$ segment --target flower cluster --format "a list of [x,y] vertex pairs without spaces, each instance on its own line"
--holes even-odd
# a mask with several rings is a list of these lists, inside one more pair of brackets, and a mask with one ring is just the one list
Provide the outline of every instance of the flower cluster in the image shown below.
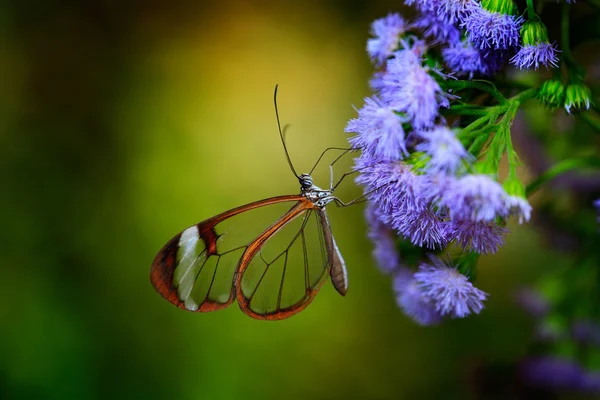
[[[488,129],[486,141],[474,140],[473,132],[456,124],[450,127],[445,115],[452,105],[465,102],[450,85],[457,83],[453,75],[472,76],[495,72],[507,58],[505,54],[498,56],[489,49],[516,47],[521,20],[506,14],[498,21],[478,2],[431,2],[418,2],[420,14],[411,24],[395,13],[374,22],[370,33],[376,36],[368,41],[367,50],[377,69],[371,82],[374,93],[358,111],[358,116],[347,124],[346,131],[355,134],[348,139],[353,147],[362,151],[356,160],[357,182],[365,188],[369,202],[367,217],[370,227],[370,238],[375,245],[374,255],[383,271],[395,275],[394,282],[400,307],[417,322],[424,325],[438,323],[442,317],[459,318],[481,311],[486,294],[473,287],[464,270],[447,266],[434,256],[422,262],[413,274],[401,260],[397,248],[399,241],[405,241],[416,247],[439,251],[452,247],[461,249],[465,253],[457,258],[457,263],[470,255],[494,253],[499,249],[507,232],[505,225],[507,219],[513,215],[520,223],[530,219],[531,207],[526,199],[524,187],[512,169],[503,186],[498,180],[498,157],[492,145],[506,146],[506,132],[498,128],[493,139]],[[497,22],[497,29],[484,33],[475,29],[476,21],[484,17]],[[442,44],[442,60],[431,57],[431,48]],[[461,29],[469,35],[461,39]],[[426,39],[418,37],[420,31]],[[487,142],[487,155],[483,150]]]
[[[528,190],[516,172],[520,162],[512,141],[512,124],[522,104],[535,99],[549,109],[563,108],[568,114],[580,115],[594,106],[593,92],[584,82],[584,71],[575,61],[569,48],[558,50],[532,1],[528,1],[525,14],[519,10],[514,0],[405,0],[406,5],[416,7],[417,15],[410,21],[395,12],[373,22],[366,50],[376,69],[369,84],[373,92],[346,127],[352,147],[361,151],[355,162],[357,181],[363,188],[368,202],[366,217],[369,225],[369,237],[374,246],[373,255],[382,270],[392,276],[399,307],[420,325],[437,324],[445,318],[461,318],[481,311],[488,295],[473,286],[479,255],[495,253],[499,250],[508,231],[507,224],[511,219],[520,224],[530,220],[532,209],[526,196],[542,182],[530,184]],[[516,75],[520,70],[557,69],[564,66],[567,74],[558,73],[532,87],[510,86],[510,78],[497,87],[492,77],[511,67]],[[508,169],[499,168],[504,159]],[[570,6],[565,5],[562,10],[567,13]],[[588,124],[598,124],[587,117]]]

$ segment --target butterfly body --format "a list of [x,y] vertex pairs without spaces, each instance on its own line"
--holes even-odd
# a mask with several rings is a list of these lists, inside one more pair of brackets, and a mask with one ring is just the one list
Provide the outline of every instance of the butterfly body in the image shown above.
[[[258,319],[276,320],[286,318],[304,309],[313,299],[328,275],[337,291],[344,296],[348,286],[348,282],[345,264],[331,232],[325,206],[335,200],[332,190],[325,190],[315,186],[309,174],[302,174],[298,176],[301,194],[273,197],[232,209],[192,226],[175,236],[159,251],[151,266],[151,281],[156,291],[173,304],[183,309],[200,312],[215,311],[226,307],[236,300],[244,313]],[[221,228],[221,225],[243,214],[275,204],[291,206],[283,215],[247,242],[237,242],[232,230]],[[272,239],[284,230],[290,238],[281,245]],[[319,238],[313,241],[320,247],[320,252],[311,253],[310,238],[311,233]],[[292,282],[287,280],[292,274],[296,277]],[[296,221],[300,227],[291,227]]]

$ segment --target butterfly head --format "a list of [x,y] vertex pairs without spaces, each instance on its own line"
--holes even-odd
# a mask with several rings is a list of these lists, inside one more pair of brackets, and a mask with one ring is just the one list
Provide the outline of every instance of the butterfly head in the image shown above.
[[312,176],[311,175],[304,173],[302,173],[298,178],[301,186],[301,190],[304,192],[314,187]]

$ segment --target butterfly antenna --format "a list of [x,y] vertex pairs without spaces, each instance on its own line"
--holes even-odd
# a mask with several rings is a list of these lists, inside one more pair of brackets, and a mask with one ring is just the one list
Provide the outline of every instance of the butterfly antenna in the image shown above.
[[284,149],[289,166],[295,176],[299,179],[299,177],[294,167],[289,154],[286,144],[284,131],[282,131],[278,110],[277,101],[277,97],[278,85],[276,85],[274,92],[274,103],[277,122],[279,132],[280,136]]

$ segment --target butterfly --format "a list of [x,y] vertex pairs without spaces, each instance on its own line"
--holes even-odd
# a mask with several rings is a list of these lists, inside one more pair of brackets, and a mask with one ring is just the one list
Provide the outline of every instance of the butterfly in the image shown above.
[[[224,212],[192,226],[179,233],[166,243],[156,256],[151,266],[150,276],[152,285],[161,296],[179,308],[197,312],[206,312],[219,310],[229,306],[236,300],[242,311],[251,317],[264,320],[280,320],[291,316],[305,309],[312,301],[328,276],[339,294],[344,296],[348,289],[348,278],[345,263],[333,236],[325,207],[332,202],[347,206],[333,195],[334,187],[332,178],[329,189],[322,189],[314,184],[310,173],[297,174],[290,159],[279,121],[276,98],[278,90],[275,86],[275,108],[280,135],[289,164],[300,185],[300,193],[296,195],[286,195],[259,200]],[[283,213],[272,222],[261,216],[261,212],[275,207],[283,209]],[[240,237],[239,232],[250,226],[256,231],[249,238]],[[329,148],[318,158],[317,165],[327,150],[335,149],[349,151],[354,149]],[[255,214],[252,218],[244,218]]]

